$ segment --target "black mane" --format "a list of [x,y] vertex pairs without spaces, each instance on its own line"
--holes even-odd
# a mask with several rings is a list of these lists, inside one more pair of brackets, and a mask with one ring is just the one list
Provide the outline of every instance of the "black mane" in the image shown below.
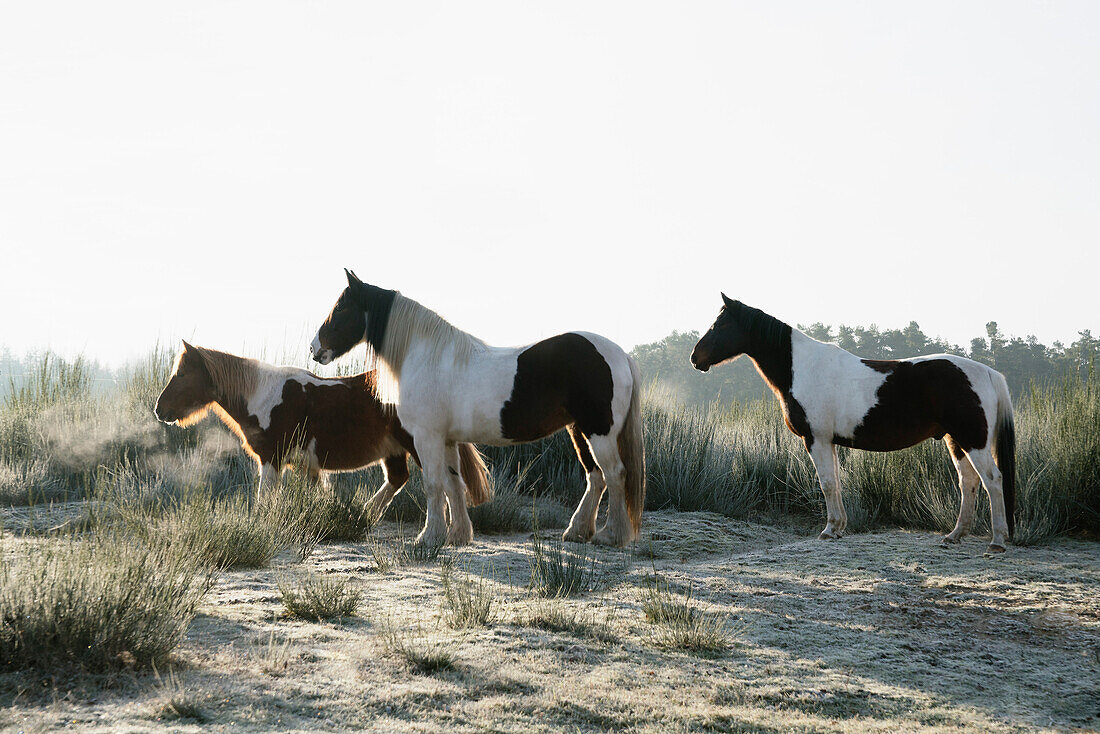
[[388,324],[390,313],[397,291],[385,289],[365,283],[360,283],[358,295],[360,304],[367,318],[367,326],[364,339],[375,352],[380,352]]
[[[756,308],[747,305],[735,300],[732,307],[727,307],[731,316],[743,327],[753,351],[773,353],[785,353],[789,364],[790,356],[792,327],[776,318]],[[749,353],[755,359],[765,355]]]

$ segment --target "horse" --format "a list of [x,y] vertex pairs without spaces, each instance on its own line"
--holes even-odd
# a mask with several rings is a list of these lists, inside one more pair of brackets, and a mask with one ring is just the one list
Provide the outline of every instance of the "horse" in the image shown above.
[[[240,440],[245,452],[256,462],[259,472],[258,493],[275,484],[290,461],[297,461],[310,478],[329,486],[329,473],[354,471],[380,462],[386,480],[367,503],[371,516],[378,518],[409,479],[408,456],[419,462],[412,438],[394,414],[381,404],[374,394],[375,373],[368,372],[335,378],[322,378],[305,369],[274,365],[184,343],[168,382],[155,403],[154,413],[161,422],[183,426],[193,425],[212,411]],[[471,506],[488,501],[492,492],[487,470],[478,449],[467,443],[457,445],[458,462]]]
[[[586,490],[563,535],[563,540],[623,546],[635,539],[640,530],[645,491],[645,463],[640,410],[641,381],[635,362],[618,346],[606,338],[586,332],[568,332],[526,346],[507,348],[493,347],[450,324],[434,312],[399,292],[369,285],[346,269],[347,284],[311,343],[311,353],[315,361],[326,365],[365,341],[377,366],[380,399],[395,409],[403,427],[411,434],[423,468],[428,514],[417,542],[426,545],[469,543],[473,534],[456,466],[456,441],[495,445],[526,443],[567,429],[586,476]],[[596,516],[605,488],[609,496],[606,523],[596,532]],[[450,507],[451,525],[445,525],[444,502]]]
[[962,497],[956,527],[943,539],[945,544],[955,544],[970,531],[974,518],[978,485],[984,485],[990,502],[992,537],[988,551],[1003,552],[1014,531],[1015,493],[1015,436],[1013,408],[1005,376],[990,367],[962,357],[942,354],[898,360],[864,360],[832,344],[819,342],[768,314],[722,295],[723,305],[715,322],[694,347],[690,361],[700,372],[747,354],[781,404],[787,428],[802,439],[816,469],[827,507],[827,525],[818,537],[831,540],[843,535],[848,522],[840,492],[837,446],[874,451],[892,451],[910,447],[929,438],[944,439],[957,474]]

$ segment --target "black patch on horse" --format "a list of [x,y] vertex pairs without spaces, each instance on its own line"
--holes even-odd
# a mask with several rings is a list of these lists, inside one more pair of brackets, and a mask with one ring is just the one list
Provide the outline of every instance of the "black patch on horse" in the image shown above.
[[872,451],[893,451],[914,445],[928,438],[941,438],[948,434],[960,448],[966,451],[984,447],[987,441],[988,426],[981,402],[965,372],[949,360],[936,359],[916,362],[879,360],[861,360],[864,364],[888,376],[876,392],[877,402],[867,413],[850,437],[833,437],[833,444]]
[[579,333],[565,333],[534,344],[519,355],[512,393],[502,407],[500,415],[502,436],[510,440],[520,442],[536,440],[573,423],[584,436],[609,434],[613,420],[612,410],[613,382],[611,368],[594,345]]
[[791,394],[793,379],[792,354],[792,327],[767,313],[735,300],[723,309],[740,325],[744,341],[743,352],[752,358],[768,385],[778,397],[784,410],[784,418],[789,430],[803,439],[808,451],[814,439],[804,408]]
[[381,349],[385,335],[391,310],[397,291],[382,288],[365,283],[360,283],[358,289],[358,298],[363,311],[366,315],[366,325],[364,339],[376,353]]

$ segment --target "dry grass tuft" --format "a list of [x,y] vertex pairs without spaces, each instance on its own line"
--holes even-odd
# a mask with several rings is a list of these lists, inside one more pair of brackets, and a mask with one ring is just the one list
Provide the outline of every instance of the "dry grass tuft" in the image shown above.
[[597,620],[593,614],[573,605],[564,603],[558,598],[540,600],[533,604],[518,621],[525,626],[552,632],[562,632],[589,639],[605,642],[613,642],[618,639],[612,630],[609,620]]
[[682,595],[672,593],[666,583],[663,587],[658,577],[654,575],[654,582],[648,589],[642,605],[646,620],[658,626],[653,638],[658,647],[683,651],[702,656],[711,657],[724,653],[732,647],[734,638],[728,627],[729,614],[717,612],[708,612],[695,608],[692,603],[691,592]]
[[353,616],[362,598],[362,591],[353,587],[348,578],[308,575],[294,584],[283,580],[278,585],[284,607],[291,616],[317,621],[344,618]]
[[431,675],[438,672],[454,670],[456,663],[456,656],[448,646],[448,641],[441,639],[428,639],[419,624],[414,630],[401,627],[390,617],[381,617],[374,620],[379,634],[378,638],[386,650],[405,663],[414,674]]
[[494,620],[496,615],[496,598],[490,579],[472,576],[466,569],[456,569],[453,560],[448,558],[441,565],[441,582],[443,589],[443,611],[448,624],[454,629],[489,626]]
[[580,595],[593,589],[596,582],[595,559],[589,556],[588,546],[583,546],[579,553],[573,550],[567,550],[561,540],[552,540],[545,544],[536,530],[532,537],[531,546],[531,587],[538,595],[546,597],[564,597]]

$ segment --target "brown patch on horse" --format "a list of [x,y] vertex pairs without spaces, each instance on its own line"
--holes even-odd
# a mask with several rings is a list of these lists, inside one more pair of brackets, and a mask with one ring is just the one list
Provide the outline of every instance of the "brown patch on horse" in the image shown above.
[[867,413],[850,437],[834,437],[833,442],[838,445],[873,451],[892,451],[912,446],[928,438],[940,438],[949,433],[959,448],[965,451],[985,447],[988,437],[988,426],[982,405],[965,372],[949,360],[934,359],[914,362],[906,361],[862,360],[868,367],[889,374],[876,393],[877,402]]
[[412,438],[402,428],[391,411],[386,411],[374,397],[372,383],[374,373],[363,373],[317,383],[302,383],[292,378],[284,383],[280,403],[272,409],[270,425],[252,440],[256,452],[262,456],[270,455],[277,461],[293,449],[311,449],[316,456],[319,468],[326,471],[347,471],[360,468],[395,452],[412,453]]
[[519,354],[511,396],[502,407],[500,415],[501,433],[505,438],[519,442],[533,441],[551,434],[572,423],[584,435],[605,435],[610,432],[613,419],[611,404],[614,386],[611,369],[594,344],[580,334],[566,333],[538,342]]

